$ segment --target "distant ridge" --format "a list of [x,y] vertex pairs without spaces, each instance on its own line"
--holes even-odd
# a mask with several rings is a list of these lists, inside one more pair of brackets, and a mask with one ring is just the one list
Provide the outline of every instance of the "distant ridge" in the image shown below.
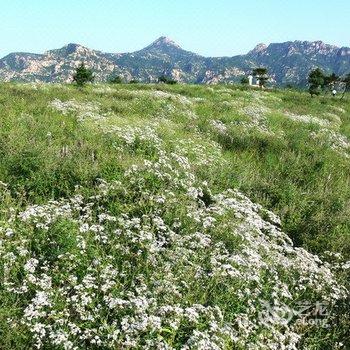
[[319,67],[329,73],[334,72],[338,75],[343,75],[350,72],[350,48],[326,44],[321,41],[290,41],[282,43],[260,44],[246,54],[230,57],[205,57],[183,49],[171,39],[166,36],[162,36],[141,50],[129,53],[106,53],[90,49],[75,43],[70,43],[62,48],[48,51],[42,54],[24,53],[19,52],[9,54],[0,60],[0,80],[5,81],[40,82],[69,82],[78,64],[83,61],[87,66],[93,69],[97,81],[105,81],[112,75],[119,75],[127,81],[134,79],[144,82],[155,82],[160,75],[166,75],[181,82],[192,83],[205,83],[236,82],[243,76],[250,74],[253,67],[264,66],[268,68],[274,83],[281,85],[289,83],[299,85],[305,84],[308,72],[315,67]]

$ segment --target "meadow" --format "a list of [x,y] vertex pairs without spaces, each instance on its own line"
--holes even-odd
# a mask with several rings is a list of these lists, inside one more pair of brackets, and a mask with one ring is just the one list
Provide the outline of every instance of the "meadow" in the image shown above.
[[[312,98],[305,92],[289,90],[257,90],[231,85],[201,86],[182,85],[98,84],[79,89],[69,84],[0,84],[0,349],[240,349],[350,349],[349,269],[350,261],[350,100],[323,96]],[[325,314],[315,312],[315,304],[326,305]],[[300,305],[310,306],[307,312],[300,312]]]

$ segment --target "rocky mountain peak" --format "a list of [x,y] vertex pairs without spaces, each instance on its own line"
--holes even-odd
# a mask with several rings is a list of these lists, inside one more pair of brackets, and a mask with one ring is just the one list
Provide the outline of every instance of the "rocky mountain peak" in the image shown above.
[[260,43],[256,45],[253,50],[252,50],[247,54],[257,54],[267,49],[267,45],[263,43]]
[[148,47],[158,48],[163,47],[170,47],[181,48],[175,41],[170,38],[165,36],[162,36],[157,39],[150,45]]
[[338,47],[333,45],[327,44],[322,41],[318,40],[319,41],[295,41],[294,40],[293,45],[297,47],[304,53],[309,54],[320,54],[324,55],[331,54],[335,52],[339,49]]
[[70,43],[68,44],[61,49],[63,49],[68,53],[66,54],[70,54],[78,51],[82,49],[83,48],[84,48],[83,46],[75,43]]
[[93,50],[91,50],[81,45],[76,43],[70,43],[66,45],[59,49],[47,51],[46,54],[51,54],[55,55],[66,56],[74,54],[83,54],[83,55],[88,53]]

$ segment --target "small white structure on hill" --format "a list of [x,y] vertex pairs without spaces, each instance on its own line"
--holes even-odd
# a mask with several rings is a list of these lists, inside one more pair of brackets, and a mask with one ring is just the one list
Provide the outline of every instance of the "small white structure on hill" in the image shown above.
[[253,76],[251,75],[248,76],[249,84],[251,87],[253,84]]
[[251,75],[249,75],[248,78],[249,82],[249,86],[256,87],[260,87],[259,83],[259,79],[257,78],[255,78],[256,80],[254,84],[254,77]]

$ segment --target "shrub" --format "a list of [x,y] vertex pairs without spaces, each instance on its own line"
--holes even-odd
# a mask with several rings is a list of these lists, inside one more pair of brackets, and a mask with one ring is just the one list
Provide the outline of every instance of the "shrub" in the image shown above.
[[159,77],[158,80],[159,83],[164,83],[166,84],[173,85],[177,83],[177,81],[163,75]]
[[246,85],[249,84],[249,79],[246,77],[242,77],[240,81],[240,82],[242,85]]
[[121,77],[117,75],[113,75],[115,76],[111,76],[108,81],[111,84],[119,84],[123,83],[123,81]]

